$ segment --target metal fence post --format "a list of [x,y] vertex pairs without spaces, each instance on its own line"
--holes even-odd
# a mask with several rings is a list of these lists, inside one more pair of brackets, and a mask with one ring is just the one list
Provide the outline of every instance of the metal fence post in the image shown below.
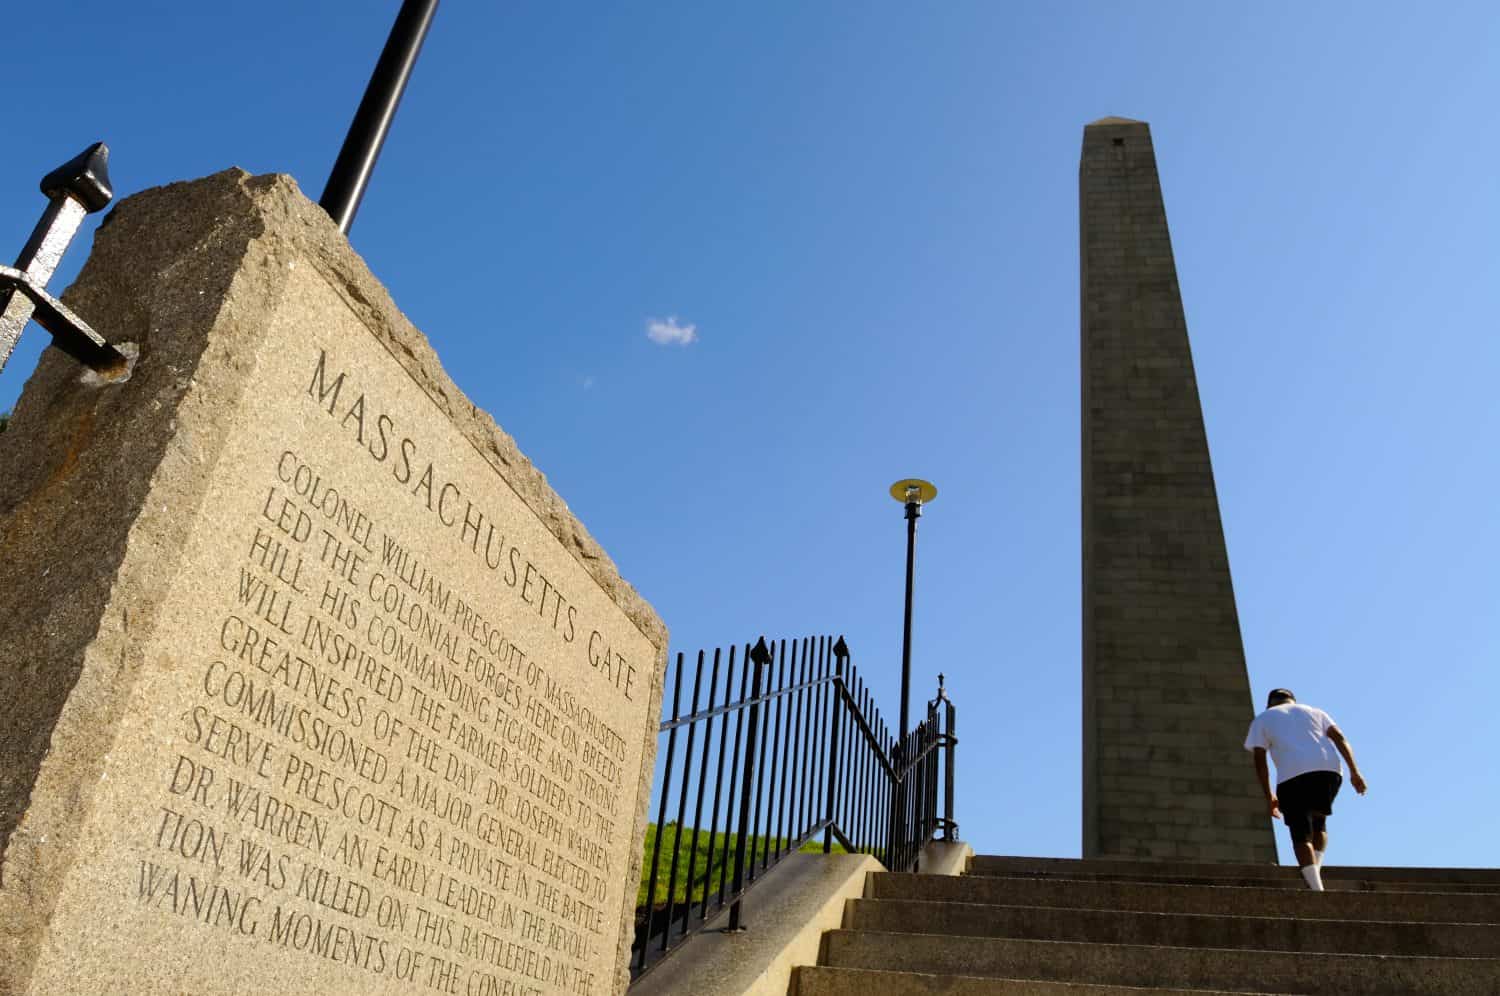
[[933,747],[927,763],[926,785],[927,799],[925,803],[926,823],[925,833],[929,839],[935,837],[940,820],[938,810],[940,749],[943,743],[941,726],[938,720],[938,711],[934,702],[929,708],[928,728]]
[[739,830],[737,835],[733,884],[734,893],[737,897],[731,907],[728,932],[741,930],[741,912],[742,900],[738,897],[744,886],[745,863],[750,827],[751,786],[754,774],[760,707],[763,668],[770,664],[771,655],[765,640],[761,637],[748,656],[754,666],[746,745],[744,777],[740,806]]
[[955,749],[957,741],[955,736],[956,720],[956,709],[951,700],[946,702],[946,716],[945,731],[947,735],[945,754],[945,776],[944,797],[945,803],[944,820],[945,824],[944,839],[950,842],[957,839],[957,827],[954,817],[955,810],[954,797],[955,773]]
[[927,753],[929,726],[924,722],[918,726],[915,759],[916,763],[911,771],[912,781],[908,836],[913,873],[920,871],[920,850],[926,842],[925,835],[926,813],[925,808],[926,772],[930,757]]
[[[673,758],[675,751],[677,729],[675,725],[669,731],[665,763],[663,767],[663,784],[656,826],[656,836],[652,850],[645,915],[647,919],[646,935],[650,935],[650,922],[653,915],[661,850],[666,830],[665,818],[669,791],[671,784]],[[673,723],[680,716],[680,710],[683,658],[679,652],[677,663],[677,673],[673,691],[671,716]],[[640,954],[640,968],[645,966],[647,953],[643,944]],[[670,912],[670,894],[668,898]]]
[[835,668],[835,680],[830,694],[831,725],[831,737],[825,815],[829,825],[824,832],[823,850],[825,854],[831,852],[836,805],[836,788],[838,775],[841,717],[843,705],[842,699],[845,663],[850,651],[841,635],[833,648],[836,659]]
[[904,871],[902,860],[903,856],[900,839],[900,825],[904,815],[904,799],[905,781],[903,775],[903,760],[906,754],[905,745],[902,740],[897,740],[893,746],[891,754],[893,775],[891,782],[890,809],[887,815],[887,864],[891,871]]

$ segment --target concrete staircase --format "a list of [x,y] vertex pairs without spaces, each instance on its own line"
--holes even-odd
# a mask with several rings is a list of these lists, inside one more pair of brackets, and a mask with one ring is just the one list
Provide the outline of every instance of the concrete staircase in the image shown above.
[[1328,996],[1500,995],[1500,870],[1330,867],[1323,871],[1327,893],[1308,891],[1295,867],[1171,864],[1127,861],[974,857],[963,876],[871,874],[862,899],[848,901],[842,929],[825,933],[818,966],[796,970],[791,996],[1013,996],[1142,996],[1159,993],[1312,994]]

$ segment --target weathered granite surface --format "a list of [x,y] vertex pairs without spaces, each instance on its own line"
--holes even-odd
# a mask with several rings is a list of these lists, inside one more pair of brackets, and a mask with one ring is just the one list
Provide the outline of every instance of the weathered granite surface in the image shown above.
[[455,388],[430,348],[326,217],[285,178],[232,171],[131,196],[111,213],[67,301],[115,340],[137,344],[140,356],[128,381],[101,386],[49,349],[0,438],[0,993],[622,992],[665,660],[666,629],[509,437]]
[[1121,856],[1192,861],[1276,861],[1271,824],[1249,759],[1240,746],[1254,712],[1208,444],[1150,130],[1146,123],[1111,117],[1085,126],[1080,166],[1082,426],[1083,724],[1083,857]]

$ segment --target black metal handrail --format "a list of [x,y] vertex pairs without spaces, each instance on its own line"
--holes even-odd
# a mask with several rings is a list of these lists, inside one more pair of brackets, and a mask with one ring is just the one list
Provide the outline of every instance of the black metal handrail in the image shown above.
[[[852,664],[846,643],[826,636],[743,646],[698,653],[693,665],[679,652],[663,700],[654,840],[648,842],[645,894],[639,907],[630,969],[636,979],[728,907],[730,931],[743,928],[743,896],[772,866],[822,836],[823,852],[834,849],[871,854],[892,870],[914,870],[922,847],[937,833],[953,838],[954,708],[941,686],[924,719],[899,745]],[[690,669],[693,675],[684,714],[684,680]],[[939,778],[939,754],[946,752],[945,777]]]

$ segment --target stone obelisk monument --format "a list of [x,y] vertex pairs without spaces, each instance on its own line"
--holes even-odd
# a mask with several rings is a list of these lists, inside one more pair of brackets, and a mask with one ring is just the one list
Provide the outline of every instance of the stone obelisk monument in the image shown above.
[[1273,832],[1250,762],[1241,745],[1253,707],[1211,464],[1150,130],[1145,122],[1109,117],[1085,126],[1080,170],[1081,271],[1083,638],[1083,856],[1210,861],[1276,861]]

